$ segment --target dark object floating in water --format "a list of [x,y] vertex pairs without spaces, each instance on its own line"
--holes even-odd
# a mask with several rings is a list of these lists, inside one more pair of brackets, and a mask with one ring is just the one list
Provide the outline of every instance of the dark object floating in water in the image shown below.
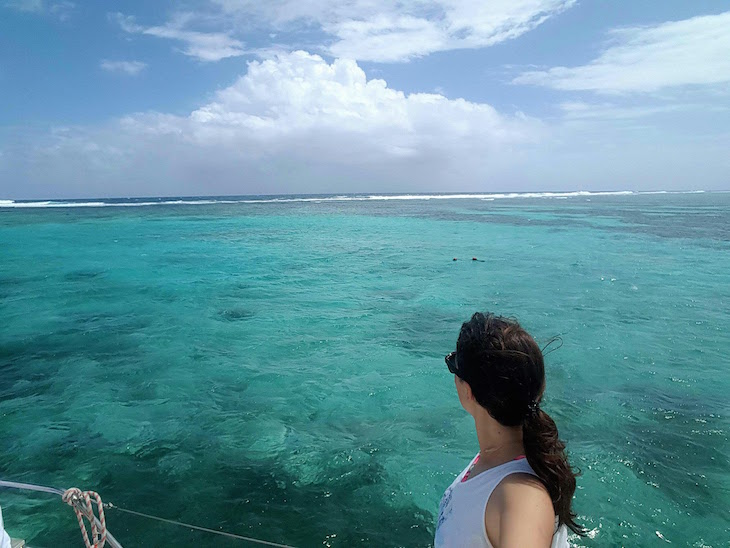
[[472,257],[472,261],[477,261],[477,258],[476,257]]
[[455,257],[454,256],[453,261],[457,261],[457,258]]

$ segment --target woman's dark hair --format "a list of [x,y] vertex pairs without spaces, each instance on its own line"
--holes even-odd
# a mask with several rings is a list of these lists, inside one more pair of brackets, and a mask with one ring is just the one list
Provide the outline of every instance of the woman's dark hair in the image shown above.
[[576,515],[571,508],[577,474],[573,472],[566,455],[564,443],[559,439],[556,423],[539,407],[545,387],[545,376],[543,354],[535,341],[516,321],[491,314],[475,313],[470,320],[462,325],[457,344],[456,356],[459,370],[457,374],[468,383],[476,400],[499,423],[507,427],[522,426],[525,455],[530,465],[547,489],[560,524],[564,524],[577,534],[584,534],[584,529],[575,521]]

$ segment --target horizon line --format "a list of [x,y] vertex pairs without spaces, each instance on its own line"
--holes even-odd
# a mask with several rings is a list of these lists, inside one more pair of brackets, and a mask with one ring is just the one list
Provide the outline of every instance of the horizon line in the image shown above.
[[[0,198],[0,207],[10,207],[14,204],[56,204],[60,205],[83,202],[96,203],[100,206],[107,200],[117,201],[124,200],[131,201],[135,200],[154,199],[156,205],[161,200],[193,200],[197,199],[254,198],[301,197],[314,201],[320,198],[329,198],[331,202],[335,198],[354,198],[367,199],[409,197],[426,199],[431,198],[441,198],[464,199],[490,197],[503,199],[513,197],[567,197],[625,195],[678,194],[729,193],[730,189],[724,190],[691,189],[673,190],[664,189],[638,190],[623,189],[621,190],[556,190],[494,191],[400,192],[360,192],[338,193],[282,193],[260,194],[220,194],[198,195],[154,195],[81,197],[69,198]],[[130,205],[135,205],[133,201]]]

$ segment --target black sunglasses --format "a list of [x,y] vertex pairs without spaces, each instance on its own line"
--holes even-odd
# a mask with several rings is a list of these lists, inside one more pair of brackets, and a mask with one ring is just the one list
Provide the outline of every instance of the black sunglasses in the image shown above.
[[455,375],[460,376],[458,370],[458,365],[456,352],[452,352],[445,356],[445,362],[450,372]]

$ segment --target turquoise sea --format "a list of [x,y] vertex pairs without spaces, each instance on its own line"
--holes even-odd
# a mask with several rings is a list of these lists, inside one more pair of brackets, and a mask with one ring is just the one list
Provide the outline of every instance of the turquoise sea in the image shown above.
[[[189,198],[28,203],[0,202],[0,479],[97,490],[106,501],[147,513],[296,546],[427,546],[432,542],[437,505],[444,490],[477,450],[472,421],[460,406],[442,357],[454,348],[460,324],[478,309],[517,317],[542,343],[559,334],[564,344],[547,355],[546,409],[556,420],[575,466],[582,470],[574,506],[590,533],[578,546],[729,546],[730,532],[730,193],[522,195],[445,196]],[[0,502],[9,532],[37,547],[80,547],[76,517],[55,497],[0,490]],[[111,511],[106,512],[109,528],[125,546],[240,546],[244,543]]]

